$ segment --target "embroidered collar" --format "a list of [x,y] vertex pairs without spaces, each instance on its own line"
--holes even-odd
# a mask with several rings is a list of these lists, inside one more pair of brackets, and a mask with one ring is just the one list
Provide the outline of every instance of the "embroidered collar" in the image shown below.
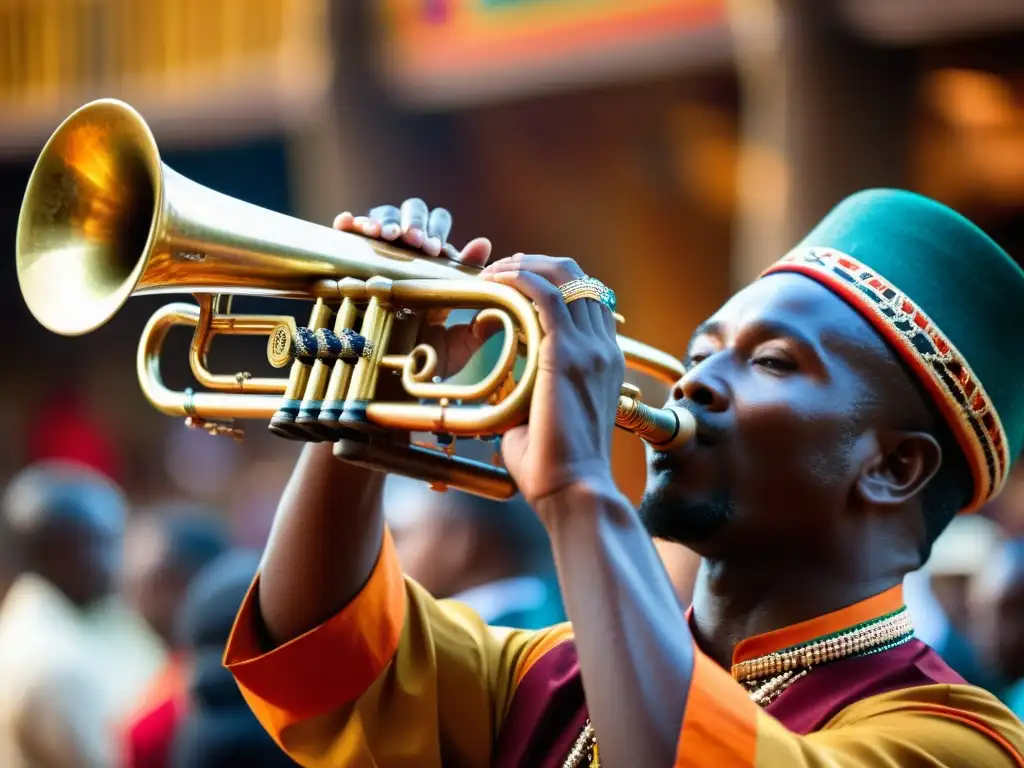
[[870,598],[830,613],[802,622],[748,638],[737,644],[733,654],[733,665],[814,640],[872,620],[878,619],[901,609],[904,605],[902,583]]

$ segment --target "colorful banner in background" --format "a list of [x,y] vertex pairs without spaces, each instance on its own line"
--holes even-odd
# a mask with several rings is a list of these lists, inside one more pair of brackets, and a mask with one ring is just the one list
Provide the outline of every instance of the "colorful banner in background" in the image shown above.
[[725,0],[383,0],[385,45],[388,66],[399,79],[418,81],[474,77],[478,79],[524,67],[539,69],[560,67],[581,57],[590,58],[603,54],[622,58],[624,47],[638,52],[651,45],[684,44],[687,36],[725,25]]

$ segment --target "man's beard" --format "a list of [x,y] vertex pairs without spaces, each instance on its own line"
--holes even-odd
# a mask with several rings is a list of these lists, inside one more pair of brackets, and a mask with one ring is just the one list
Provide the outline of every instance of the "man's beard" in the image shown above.
[[734,513],[735,506],[729,494],[723,490],[715,492],[710,498],[700,501],[685,500],[672,495],[670,487],[660,487],[645,494],[639,510],[640,518],[651,537],[685,545],[695,544],[705,541],[727,525]]

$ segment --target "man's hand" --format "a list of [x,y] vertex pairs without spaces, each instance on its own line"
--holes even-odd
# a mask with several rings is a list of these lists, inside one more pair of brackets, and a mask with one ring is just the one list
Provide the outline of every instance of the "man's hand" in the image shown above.
[[483,267],[489,259],[492,247],[490,241],[485,238],[477,238],[471,241],[460,251],[448,242],[452,224],[451,214],[445,208],[436,208],[431,211],[422,199],[412,198],[405,201],[400,208],[392,205],[377,206],[366,216],[355,216],[348,212],[339,213],[334,222],[334,228],[392,242],[397,240],[432,257],[443,256],[451,260],[472,266]]
[[506,465],[527,501],[537,510],[539,501],[581,485],[615,486],[611,474],[611,443],[620,388],[624,379],[625,361],[617,342],[615,321],[609,308],[592,299],[579,299],[567,305],[558,287],[585,275],[574,260],[521,254],[495,262],[483,272],[485,279],[513,286],[536,304],[544,335],[539,352],[539,370],[531,402],[529,423],[505,433],[502,450]]
[[545,335],[541,343],[539,369],[527,424],[505,434],[502,448],[507,468],[548,531],[568,618],[572,623],[589,714],[600,748],[602,766],[671,766],[675,758],[693,671],[692,637],[663,565],[634,508],[615,486],[610,467],[610,445],[626,363],[617,342],[612,311],[602,303],[588,298],[566,303],[558,287],[585,275],[573,260],[522,255],[497,261],[485,270],[485,278],[513,286],[535,302]]
[[[492,252],[491,242],[485,238],[476,238],[460,250],[451,245],[448,241],[452,225],[452,215],[444,208],[430,209],[422,199],[410,198],[399,207],[391,205],[377,206],[366,216],[355,216],[349,212],[342,212],[335,219],[333,228],[391,242],[419,251],[428,256],[448,259],[465,265],[484,267]],[[449,327],[431,322],[423,322],[413,326],[397,322],[392,336],[396,347],[403,349],[419,343],[429,344],[438,352],[439,375],[443,377],[451,376],[461,370],[481,345],[497,330],[497,326],[477,326],[462,324]],[[415,331],[415,338],[406,338],[402,333],[407,328]]]

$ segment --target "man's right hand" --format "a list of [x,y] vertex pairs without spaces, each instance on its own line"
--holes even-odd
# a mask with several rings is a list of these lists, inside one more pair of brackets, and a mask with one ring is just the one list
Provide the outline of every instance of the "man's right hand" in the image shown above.
[[[443,258],[463,264],[483,268],[491,255],[492,245],[488,239],[480,237],[472,240],[460,251],[448,242],[452,224],[451,214],[444,208],[430,209],[421,198],[409,198],[400,207],[385,205],[373,208],[367,216],[356,216],[349,212],[344,212],[335,217],[334,228],[402,245],[431,257]],[[402,346],[404,341],[431,345],[438,354],[438,374],[443,377],[451,376],[461,370],[481,345],[494,333],[498,326],[486,326],[463,324],[446,326],[424,321],[418,325],[415,341],[411,339],[394,339]]]

